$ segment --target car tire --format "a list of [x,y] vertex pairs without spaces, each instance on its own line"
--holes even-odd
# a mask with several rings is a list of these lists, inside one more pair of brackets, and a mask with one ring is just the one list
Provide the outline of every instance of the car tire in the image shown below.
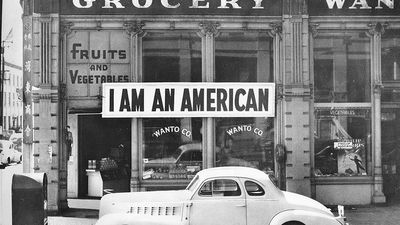
[[10,164],[11,162],[11,160],[9,156],[7,159],[7,163]]
[[287,222],[282,225],[305,225],[303,223],[296,221],[289,221],[291,222]]
[[19,158],[19,163],[23,162],[22,161],[22,154]]

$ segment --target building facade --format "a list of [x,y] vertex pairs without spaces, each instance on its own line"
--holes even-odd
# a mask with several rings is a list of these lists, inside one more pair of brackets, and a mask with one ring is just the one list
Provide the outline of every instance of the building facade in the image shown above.
[[[121,1],[97,0],[73,1],[23,0],[25,44],[32,47],[24,50],[24,86],[24,142],[25,171],[47,172],[49,180],[49,209],[56,210],[65,207],[67,198],[99,197],[108,192],[119,191],[142,191],[183,188],[198,170],[215,166],[230,165],[251,166],[275,175],[280,188],[313,197],[325,204],[361,204],[382,203],[399,195],[395,188],[398,183],[398,147],[400,140],[400,67],[400,4],[399,0],[313,1],[296,0],[274,1],[259,0],[249,1],[232,0],[210,1],[203,0],[183,1]],[[183,95],[181,104],[176,104],[174,96]]]
[[3,103],[2,107],[3,117],[2,119],[3,129],[4,132],[12,130],[17,131],[22,127],[22,99],[21,92],[23,79],[22,72],[22,67],[13,64],[6,61],[4,62],[4,66],[3,93],[2,91],[3,97]]

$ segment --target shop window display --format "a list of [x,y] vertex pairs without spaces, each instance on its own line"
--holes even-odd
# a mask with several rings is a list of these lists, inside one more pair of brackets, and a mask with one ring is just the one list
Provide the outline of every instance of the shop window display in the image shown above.
[[216,156],[216,166],[243,166],[257,168],[264,171],[269,172],[273,171],[274,167],[274,133],[273,118],[216,118],[216,139],[217,143]]
[[[274,122],[273,118],[215,118],[216,124],[216,166],[244,166],[256,168],[271,172],[274,168]],[[272,39],[266,33],[258,32],[222,32],[216,39],[215,49],[216,61],[216,74],[215,78],[217,82],[273,82],[273,54]]]
[[203,153],[201,132],[202,122],[201,118],[186,118],[172,119],[143,119],[144,129],[144,139],[143,178],[144,180],[153,179],[192,179],[196,173],[202,169]]
[[370,38],[363,32],[344,31],[335,33],[322,31],[314,40],[314,59],[315,117],[314,140],[315,164],[315,176],[358,176],[369,175],[371,162],[371,105]]
[[371,118],[369,109],[345,108],[328,108],[324,109],[320,108],[315,111],[316,122],[315,133],[315,176],[343,176],[368,175],[368,166],[372,162],[369,154],[371,145]]
[[[147,180],[182,179],[192,179],[197,172],[202,169],[203,155],[201,127],[202,129],[202,118],[151,118],[143,120],[143,174],[142,179]],[[172,32],[149,32],[143,38],[143,82],[200,82],[202,78],[201,67],[201,39],[195,32],[177,31]]]

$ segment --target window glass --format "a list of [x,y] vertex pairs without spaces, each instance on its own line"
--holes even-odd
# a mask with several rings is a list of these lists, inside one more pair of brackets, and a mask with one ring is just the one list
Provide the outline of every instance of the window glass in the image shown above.
[[182,31],[166,32],[148,32],[143,38],[143,82],[199,82],[202,80],[201,65],[201,38],[195,33]]
[[352,176],[367,175],[369,171],[369,166],[371,162],[370,150],[371,146],[371,114],[370,109],[350,108],[320,108],[315,110],[316,123],[315,124],[315,176]]
[[381,113],[382,139],[382,169],[384,175],[395,175],[400,173],[400,108],[384,108]]
[[217,143],[216,162],[216,166],[241,166],[257,168],[270,173],[274,167],[274,133],[273,118],[216,118],[216,139]]
[[202,139],[201,134],[202,118],[164,118],[162,119],[143,119],[144,137],[144,160],[144,170],[143,179],[192,179],[197,172],[201,170],[202,166]]
[[346,32],[328,33],[320,32],[314,41],[314,74],[315,96],[315,102],[370,102],[371,91],[370,86],[370,38],[363,32]]
[[[274,156],[273,152],[274,144],[274,123],[273,118],[216,118],[216,165],[219,166],[245,166],[257,168],[266,171],[271,171],[274,167]],[[273,82],[273,40],[266,33],[260,32],[247,32],[222,32],[215,39],[216,70],[215,79],[218,82]]]
[[236,181],[227,179],[217,179],[219,180],[214,180],[206,182],[202,187],[199,192],[200,197],[201,196],[239,196],[241,195],[241,191],[239,186]]
[[382,78],[383,81],[400,81],[400,47],[399,49],[400,43],[400,30],[386,30],[382,37],[381,52],[382,56],[381,60]]
[[247,32],[221,32],[215,39],[215,58],[216,76],[215,78],[216,82],[273,82],[273,40],[264,32]]
[[248,194],[248,195],[253,196],[263,196],[265,193],[264,189],[258,184],[254,182],[250,181],[246,181],[245,183],[245,187]]
[[[150,119],[143,119],[143,154],[144,170],[143,179],[192,179],[197,172],[202,169],[202,136],[201,132],[202,122],[201,118],[154,118]],[[143,82],[194,82],[201,81],[202,77],[201,68],[201,38],[194,32],[179,31],[169,32],[148,32],[143,38]]]
[[381,61],[382,79],[384,84],[384,88],[382,94],[382,102],[400,102],[400,47],[400,30],[386,30],[382,36],[381,53]]

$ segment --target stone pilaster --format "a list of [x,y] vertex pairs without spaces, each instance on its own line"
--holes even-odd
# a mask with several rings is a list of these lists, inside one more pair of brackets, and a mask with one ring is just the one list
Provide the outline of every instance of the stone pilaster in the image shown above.
[[32,69],[33,73],[32,81],[33,105],[33,155],[34,159],[33,168],[34,172],[46,172],[48,179],[48,209],[50,213],[60,210],[60,199],[63,203],[63,208],[66,203],[66,167],[59,161],[64,159],[60,140],[59,113],[59,97],[58,93],[59,75],[59,20],[57,16],[43,15],[39,15],[33,19],[33,40],[34,44]]
[[[218,29],[220,25],[219,23],[211,22],[203,22],[199,24],[200,28],[199,34],[202,38],[202,73],[203,81],[208,82],[213,82],[215,79],[215,43],[214,39],[217,34],[218,36]],[[203,130],[203,143],[204,149],[207,149],[207,151],[203,151],[203,159],[203,168],[210,168],[214,166],[215,156],[215,120],[212,118],[204,118],[202,123],[206,125]]]
[[283,81],[281,89],[282,101],[282,107],[281,112],[283,116],[281,125],[284,143],[287,152],[286,169],[286,186],[287,190],[299,193],[307,196],[311,196],[311,184],[310,180],[311,172],[311,136],[310,134],[311,114],[312,89],[310,85],[309,46],[309,36],[308,17],[306,14],[306,2],[302,0],[284,1],[284,8],[282,36],[283,48]]
[[373,188],[374,192],[372,198],[372,203],[383,203],[387,201],[383,193],[383,180],[382,173],[381,150],[381,92],[382,88],[381,69],[381,37],[385,30],[385,26],[380,23],[374,24],[369,24],[369,29],[368,33],[372,39],[371,50],[374,54],[372,54],[372,78],[373,92],[372,101],[373,105],[372,114],[373,122],[372,120],[374,144],[373,148],[374,156],[374,165],[373,170],[374,186]]
[[[143,29],[146,23],[139,21],[131,21],[123,23],[123,25],[127,34],[130,36],[131,42],[131,59],[133,59],[131,66],[132,75],[130,78],[132,82],[140,82],[143,80],[142,75],[142,37],[146,35],[146,33]],[[131,123],[131,170],[130,191],[135,192],[140,191],[140,177],[143,172],[139,165],[141,165],[142,153],[142,149],[140,145],[140,140],[142,140],[141,132],[142,128],[142,121],[136,118],[132,118]]]

